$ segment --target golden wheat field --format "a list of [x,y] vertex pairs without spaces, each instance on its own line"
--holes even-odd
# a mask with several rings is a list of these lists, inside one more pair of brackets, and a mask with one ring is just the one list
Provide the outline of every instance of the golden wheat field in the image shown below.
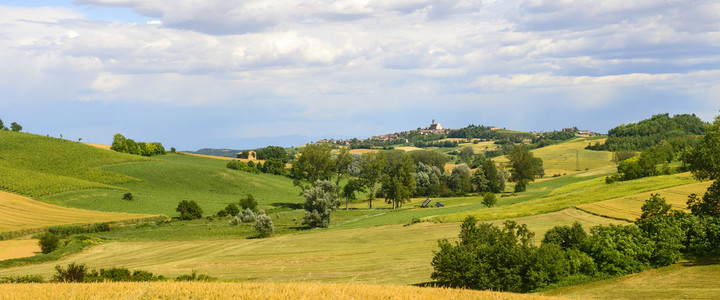
[[559,299],[544,296],[456,289],[413,287],[415,286],[399,286],[340,284],[295,283],[238,283],[216,282],[120,282],[116,283],[56,283],[34,284],[0,284],[0,299],[165,299],[354,299]]
[[83,224],[99,222],[107,222],[149,218],[155,215],[149,215],[122,213],[115,213],[101,212],[56,206],[38,201],[22,196],[6,192],[0,191],[0,232],[16,231],[21,230],[38,228],[58,225]]

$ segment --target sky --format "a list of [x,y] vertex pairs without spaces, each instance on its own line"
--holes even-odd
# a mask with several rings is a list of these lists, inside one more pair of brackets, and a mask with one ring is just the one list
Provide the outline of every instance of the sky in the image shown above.
[[0,0],[0,120],[22,124],[24,131],[86,142],[110,144],[116,132],[138,141],[159,142],[182,151],[209,148],[250,149],[269,145],[294,146],[325,138],[360,138],[429,126],[433,118],[447,128],[461,128],[473,123],[526,131],[550,131],[572,126],[603,133],[617,125],[640,121],[658,113],[694,113],[707,122],[720,113],[720,1],[640,0],[507,0],[242,0],[76,0],[38,1]]

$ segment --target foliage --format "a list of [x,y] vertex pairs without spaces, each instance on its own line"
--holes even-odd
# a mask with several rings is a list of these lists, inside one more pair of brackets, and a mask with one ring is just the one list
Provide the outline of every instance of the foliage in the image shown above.
[[134,200],[134,197],[132,193],[130,192],[126,192],[128,193],[123,194],[123,198],[122,198],[123,200],[130,201]]
[[11,131],[16,132],[20,132],[22,130],[22,126],[19,124],[15,122],[12,122],[10,127]]
[[45,281],[42,276],[38,275],[26,275],[24,276],[18,276],[0,277],[0,284],[19,283],[44,283]]
[[254,226],[255,229],[258,233],[259,237],[265,237],[270,236],[274,232],[274,228],[273,223],[270,217],[265,214],[263,210],[262,213],[259,212],[256,218],[256,222]]
[[440,194],[441,192],[444,177],[442,172],[437,166],[425,164],[421,162],[416,165],[416,171],[413,175],[416,183],[413,192],[414,196],[435,196]]
[[356,199],[356,192],[364,192],[366,187],[365,182],[359,179],[351,178],[347,182],[342,189],[342,196],[344,196],[346,200],[346,210],[348,207],[348,201]]
[[60,282],[84,282],[87,271],[85,264],[77,264],[73,262],[68,265],[66,269],[64,269],[58,265],[55,266],[56,273],[53,278],[53,281]]
[[181,275],[175,278],[175,281],[214,281],[217,279],[215,278],[205,274],[197,274],[197,270],[192,270],[192,273],[189,275]]
[[617,151],[613,152],[612,162],[616,164],[618,164],[621,162],[636,156],[639,154],[635,151],[629,150],[619,150],[621,151]]
[[226,211],[227,215],[234,216],[236,216],[240,211],[240,209],[236,204],[232,203],[227,206],[226,206],[224,210]]
[[650,241],[636,225],[611,225],[607,226],[598,226],[591,228],[591,235],[587,240],[585,252],[589,254],[593,259],[598,267],[598,271],[612,275],[619,275],[641,271],[650,266],[650,262],[653,250],[653,245]]
[[437,151],[425,150],[419,150],[410,152],[410,154],[416,164],[419,166],[421,163],[429,166],[434,166],[443,173],[445,164],[449,161],[449,157],[447,155]]
[[497,202],[497,199],[494,193],[490,192],[486,192],[483,197],[482,204],[486,206],[486,207],[490,207],[494,206]]
[[626,124],[618,126],[608,131],[608,139],[602,144],[598,143],[586,148],[593,150],[603,150],[612,151],[629,150],[640,151],[657,144],[663,140],[673,140],[678,147],[684,147],[685,144],[693,144],[693,136],[705,134],[705,123],[695,115],[679,114],[671,117],[666,113],[652,116],[650,119],[643,120],[637,123]]
[[664,198],[660,198],[658,194],[651,194],[651,197],[643,204],[641,217],[636,220],[635,224],[641,229],[644,234],[654,245],[652,254],[650,260],[651,264],[656,267],[669,265],[678,261],[682,256],[682,252],[685,247],[683,244],[686,236],[686,232],[682,225],[682,213],[678,211],[672,212],[669,205]]
[[178,203],[176,210],[180,215],[180,220],[189,220],[202,218],[203,211],[197,203],[193,200],[183,200]]
[[472,190],[471,175],[471,171],[467,164],[463,163],[453,167],[450,179],[450,187],[456,195],[464,195]]
[[331,154],[331,146],[324,144],[312,144],[306,146],[301,152],[299,157],[292,165],[291,173],[296,185],[301,186],[303,181],[308,182],[313,184],[318,181],[330,180],[334,173],[335,167]]
[[139,270],[132,271],[123,267],[113,267],[109,269],[94,270],[87,272],[84,278],[84,282],[116,282],[127,281],[142,282],[163,280],[164,276],[156,276],[152,273],[147,271]]
[[506,221],[502,229],[490,224],[482,223],[478,226],[474,217],[467,217],[461,225],[460,240],[453,245],[446,240],[439,240],[440,250],[435,252],[432,262],[434,269],[431,277],[446,286],[476,289],[486,289],[502,291],[526,291],[530,289],[526,274],[527,268],[533,254],[534,247],[531,242],[533,235],[525,225],[519,225],[513,221]]
[[[260,173],[260,170],[257,169],[252,161],[246,163],[242,161],[238,160],[232,160],[227,163],[226,167],[230,169],[232,169],[246,172],[251,173]],[[252,166],[249,164],[252,163]]]
[[505,186],[505,179],[502,174],[497,168],[495,164],[492,160],[488,159],[483,162],[482,167],[487,184],[487,191],[494,193],[499,193],[503,191]]
[[[266,160],[273,159],[277,160],[283,164],[283,165],[288,162],[288,155],[285,149],[281,147],[277,146],[267,146],[267,147],[256,150],[256,158],[260,160]],[[243,151],[243,156],[245,153]]]
[[328,227],[330,222],[330,214],[338,208],[340,201],[337,195],[337,186],[333,183],[329,181],[316,181],[312,189],[308,189],[303,192],[306,199],[304,206],[305,211],[305,215],[303,219],[303,223],[311,227]]
[[47,254],[52,252],[56,250],[59,246],[60,240],[59,238],[56,234],[49,232],[40,236],[38,243],[41,248],[42,253]]
[[535,158],[531,152],[526,149],[528,148],[522,147],[517,147],[510,152],[507,156],[510,162],[511,170],[510,182],[516,182],[515,192],[522,192],[526,190],[526,185],[530,182],[534,181],[536,175],[539,175],[542,167],[542,161]]
[[253,195],[254,194],[247,194],[246,196],[239,201],[240,208],[243,210],[246,210],[251,209],[249,210],[254,211],[257,209],[258,203],[255,199]]
[[388,165],[387,156],[385,152],[371,152],[367,153],[363,153],[360,158],[360,165],[359,163],[360,171],[359,178],[364,181],[369,190],[368,196],[369,206],[372,210],[372,201],[376,195],[376,186],[383,176],[383,172]]
[[71,235],[78,234],[96,233],[101,232],[106,232],[111,230],[109,223],[93,223],[95,224],[84,225],[56,226],[52,226],[48,228],[48,232],[57,235],[61,237],[67,237]]
[[492,140],[514,142],[521,142],[526,139],[531,139],[535,136],[531,133],[511,131],[507,130],[492,130],[491,127],[481,126],[477,126],[472,124],[467,127],[451,131],[448,135],[449,138],[468,138],[466,139],[476,138],[488,140]]
[[147,156],[161,155],[166,153],[165,149],[161,143],[136,142],[131,139],[127,139],[121,134],[118,133],[114,135],[113,142],[110,149],[118,152],[138,155]]
[[247,223],[256,221],[256,214],[249,208],[247,208],[242,214],[241,218],[240,218],[242,222]]
[[413,175],[415,172],[415,166],[412,157],[403,151],[402,153],[394,153],[388,156],[389,162],[381,179],[382,187],[386,202],[393,204],[393,209],[406,202],[411,198],[413,189],[415,185],[415,179]]
[[542,244],[555,244],[559,246],[563,249],[579,249],[585,242],[587,238],[587,234],[580,223],[576,221],[570,226],[556,226],[547,231],[542,241]]
[[684,154],[682,160],[688,165],[688,169],[692,172],[695,177],[701,180],[707,179],[714,180],[720,180],[720,116],[717,115],[713,123],[705,128],[706,133],[705,134],[695,148],[688,151]]

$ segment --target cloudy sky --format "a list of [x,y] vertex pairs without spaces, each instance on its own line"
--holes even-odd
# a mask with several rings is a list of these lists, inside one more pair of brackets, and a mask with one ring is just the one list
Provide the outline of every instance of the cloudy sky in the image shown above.
[[447,127],[457,128],[472,124],[494,125],[519,130],[551,130],[574,126],[603,133],[617,125],[641,120],[657,113],[695,113],[707,122],[720,112],[720,3],[716,1],[640,0],[513,0],[245,0],[60,0],[54,1],[0,0],[0,118],[7,124],[16,120],[28,132],[108,144],[116,132],[140,141],[155,141],[187,151],[205,147],[248,148],[271,145],[291,146],[322,138],[364,137],[427,126],[433,118]]

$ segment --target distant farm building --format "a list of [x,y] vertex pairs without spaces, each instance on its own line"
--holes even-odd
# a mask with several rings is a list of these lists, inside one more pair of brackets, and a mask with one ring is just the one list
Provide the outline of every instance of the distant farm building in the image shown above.
[[248,150],[247,152],[247,156],[244,154],[246,154],[245,151],[238,153],[237,153],[236,157],[238,158],[245,159],[249,159],[253,160],[256,159],[256,152],[252,150]]

